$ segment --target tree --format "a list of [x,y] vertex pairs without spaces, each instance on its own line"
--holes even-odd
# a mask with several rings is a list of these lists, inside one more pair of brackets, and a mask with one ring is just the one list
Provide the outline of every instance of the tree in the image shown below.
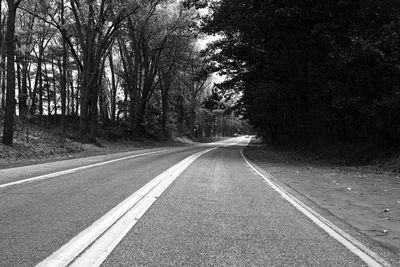
[[191,39],[185,30],[191,25],[194,15],[193,10],[186,11],[179,2],[157,1],[153,1],[139,9],[138,13],[128,19],[126,25],[127,31],[119,36],[118,43],[120,50],[121,60],[123,64],[127,89],[129,96],[130,106],[129,104],[130,128],[141,134],[144,130],[143,125],[145,118],[147,106],[159,86],[163,87],[164,109],[163,114],[166,114],[167,105],[166,100],[168,95],[169,87],[168,83],[169,76],[180,56],[179,51],[186,48],[183,43],[187,43],[187,39]]
[[400,143],[398,128],[400,122],[394,115],[400,108],[399,96],[399,69],[395,66],[399,62],[398,47],[399,3],[391,1],[330,1],[265,1],[255,0],[243,2],[237,0],[216,2],[212,8],[213,12],[205,21],[204,32],[220,35],[222,37],[208,48],[208,59],[212,70],[226,75],[228,79],[218,87],[224,90],[243,91],[241,110],[266,139],[275,142],[314,143],[321,142],[349,144],[357,142],[373,144],[378,148]]
[[124,124],[129,122],[129,129],[123,130],[127,133],[145,134],[151,127],[163,129],[160,133],[167,134],[169,122],[173,122],[170,111],[176,107],[174,97],[179,90],[187,98],[190,90],[184,86],[178,77],[188,76],[186,62],[191,60],[198,61],[199,53],[193,54],[196,36],[197,18],[196,3],[186,3],[179,1],[159,0],[155,1],[67,0],[60,1],[50,0],[34,0],[18,7],[16,35],[18,43],[17,72],[19,106],[22,117],[27,112],[25,101],[28,95],[34,100],[31,110],[33,115],[47,116],[47,125],[51,126],[52,121],[59,126],[62,134],[66,129],[66,116],[75,114],[79,116],[79,136],[83,140],[96,142],[96,129],[99,123],[105,125],[116,120],[121,127],[128,127]]
[[[78,64],[80,75],[80,133],[83,139],[95,140],[98,111],[97,105],[100,85],[104,69],[105,57],[116,36],[116,33],[124,20],[138,9],[140,5],[135,1],[118,1],[104,0],[98,1],[92,0],[88,1],[70,0],[67,14],[65,3],[51,0],[38,0],[41,4],[47,10],[46,17],[40,15],[31,10],[26,10],[59,30],[62,36],[64,52],[67,44],[72,55]],[[66,74],[62,74],[62,87],[64,88]],[[69,17],[68,24],[64,18]],[[78,45],[79,51],[74,43],[76,43]],[[65,99],[64,92],[62,99]],[[61,106],[65,106],[64,102]]]
[[4,145],[12,146],[13,142],[15,105],[15,70],[14,66],[15,60],[15,46],[14,42],[16,13],[17,9],[21,2],[21,0],[7,0],[8,8],[7,26],[6,33],[6,39],[5,44],[7,48],[7,78],[6,106],[4,122],[3,141]]
[[186,68],[182,70],[181,74],[179,76],[179,80],[183,89],[182,93],[188,104],[188,125],[190,136],[194,136],[196,131],[195,127],[196,117],[196,113],[198,112],[201,105],[202,101],[206,95],[207,91],[211,90],[212,82],[212,77],[207,73],[203,67],[203,61],[199,56],[199,52],[194,49],[187,54]]

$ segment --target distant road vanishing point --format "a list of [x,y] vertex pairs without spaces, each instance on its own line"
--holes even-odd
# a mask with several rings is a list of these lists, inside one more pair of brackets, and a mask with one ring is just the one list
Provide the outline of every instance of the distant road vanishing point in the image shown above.
[[391,266],[386,260],[312,209],[274,182],[268,173],[258,168],[244,156],[243,149],[250,141],[250,137],[238,137],[219,142],[187,147],[173,147],[120,153],[0,170],[0,266],[201,266]]

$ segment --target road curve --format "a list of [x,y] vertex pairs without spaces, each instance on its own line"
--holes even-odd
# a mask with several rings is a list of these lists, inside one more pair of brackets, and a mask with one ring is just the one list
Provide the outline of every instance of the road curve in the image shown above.
[[225,147],[207,153],[184,171],[180,177],[163,195],[142,218],[104,262],[102,266],[364,266],[364,262],[332,238],[292,206],[270,187],[255,177],[254,173],[245,165],[239,151],[240,147]]
[[[174,164],[194,153],[205,148],[194,147],[175,150],[171,153],[162,153],[133,158],[83,170],[73,173],[25,184],[8,187],[0,189],[0,266],[31,266],[39,262],[56,250],[77,234],[89,226],[105,213],[156,176],[164,171]],[[63,169],[62,163],[58,161],[56,171]],[[87,164],[94,163],[86,159],[80,159]],[[53,169],[46,169],[46,173],[54,173]],[[70,161],[64,162],[69,169]],[[18,180],[17,174],[12,180]],[[25,173],[21,178],[26,179]],[[6,180],[9,177],[1,177]]]
[[[112,231],[124,233],[117,241],[102,242],[115,245],[100,249],[108,250],[104,257],[94,265],[112,266],[250,266],[367,266],[365,262],[313,222],[257,176],[253,170],[247,166],[239,151],[248,143],[248,138],[236,138],[219,143],[183,148],[173,148],[165,151],[149,150],[40,165],[27,172],[27,167],[0,171],[0,185],[56,173],[46,178],[0,188],[0,266],[33,266],[49,258],[85,232],[89,231],[117,208],[130,199],[137,200],[125,210],[118,210],[123,215],[105,227],[105,233],[87,242],[93,248]],[[89,262],[84,257],[90,246],[71,263],[80,266],[78,262]],[[190,160],[198,152],[208,152]],[[101,163],[87,168],[80,167]]]

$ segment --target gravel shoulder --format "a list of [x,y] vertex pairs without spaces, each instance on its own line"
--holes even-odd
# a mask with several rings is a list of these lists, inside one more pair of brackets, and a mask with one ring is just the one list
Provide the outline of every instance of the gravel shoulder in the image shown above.
[[246,156],[263,169],[273,175],[276,179],[328,212],[378,243],[400,258],[400,178],[398,174],[381,169],[366,167],[354,167],[330,165],[325,163],[302,159],[298,156],[294,157],[292,152],[278,151],[262,145],[258,139],[253,140],[245,150]]

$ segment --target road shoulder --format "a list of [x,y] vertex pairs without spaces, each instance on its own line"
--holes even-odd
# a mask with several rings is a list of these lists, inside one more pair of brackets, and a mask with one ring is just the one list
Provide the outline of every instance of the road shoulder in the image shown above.
[[162,141],[158,142],[154,141],[145,141],[141,142],[133,141],[113,142],[103,141],[101,146],[89,143],[85,144],[75,142],[75,146],[79,149],[56,150],[52,152],[47,151],[42,153],[39,151],[36,153],[20,153],[19,148],[6,148],[10,151],[5,151],[6,156],[0,154],[0,170],[4,169],[27,166],[32,165],[53,162],[71,159],[76,159],[88,157],[129,152],[151,149],[171,147],[179,147],[190,146],[190,144],[186,144],[178,141]]
[[286,188],[319,212],[333,221],[341,227],[346,229],[364,242],[368,242],[372,246],[377,249],[380,254],[393,254],[396,258],[400,258],[400,189],[398,177],[385,173],[372,173],[362,169],[336,166],[329,166],[321,164],[317,164],[291,158],[288,153],[270,150],[258,143],[253,141],[245,150],[245,155],[262,169],[273,175],[275,181]]
[[242,159],[238,147],[223,147],[206,154],[195,162],[172,184],[121,242],[105,261],[102,266],[284,266],[361,266],[362,262],[342,245],[332,239],[320,228],[311,222],[273,190],[256,177]]

